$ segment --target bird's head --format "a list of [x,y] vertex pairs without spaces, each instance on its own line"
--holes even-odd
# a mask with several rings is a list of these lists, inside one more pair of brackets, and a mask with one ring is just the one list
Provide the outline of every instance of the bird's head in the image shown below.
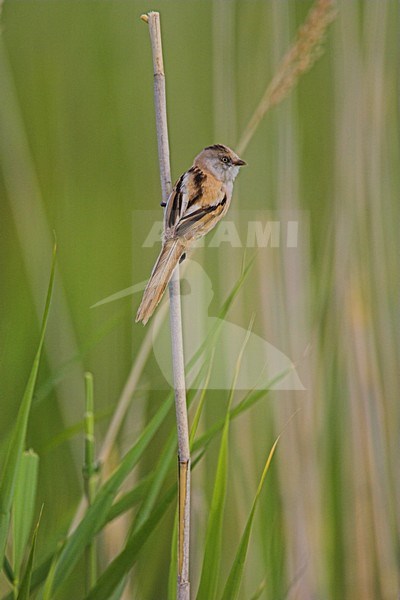
[[206,147],[195,159],[194,164],[203,170],[210,172],[214,176],[218,179],[226,183],[234,181],[239,171],[240,167],[246,165],[246,162],[239,157],[235,152],[228,147],[220,144],[216,144]]

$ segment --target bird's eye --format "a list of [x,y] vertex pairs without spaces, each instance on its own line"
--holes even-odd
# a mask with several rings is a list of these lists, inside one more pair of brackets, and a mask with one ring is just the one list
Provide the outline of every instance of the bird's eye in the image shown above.
[[221,156],[221,161],[224,163],[229,163],[229,158],[227,156],[223,156],[222,158]]

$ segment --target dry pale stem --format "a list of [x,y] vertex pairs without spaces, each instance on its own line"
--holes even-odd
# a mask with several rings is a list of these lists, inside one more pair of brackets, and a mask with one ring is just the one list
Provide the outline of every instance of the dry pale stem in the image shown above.
[[[179,267],[176,267],[169,285],[171,337],[177,428],[178,433],[179,475],[179,480],[178,559],[177,600],[189,600],[190,593],[189,572],[190,495],[190,454],[184,364],[180,292]],[[151,12],[146,15],[142,15],[141,19],[148,23],[152,49],[154,77],[154,94],[160,174],[162,197],[166,203],[171,191],[171,183],[166,105],[165,78],[163,60],[159,12]]]

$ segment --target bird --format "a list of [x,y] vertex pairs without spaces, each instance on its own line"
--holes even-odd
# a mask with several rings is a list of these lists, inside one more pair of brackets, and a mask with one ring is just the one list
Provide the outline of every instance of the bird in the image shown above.
[[147,323],[160,301],[170,280],[176,265],[186,257],[186,253],[196,240],[206,235],[222,218],[227,213],[232,199],[233,185],[241,167],[247,164],[233,150],[222,144],[214,144],[205,148],[195,157],[192,165],[176,182],[166,203],[160,203],[164,208],[164,226],[161,251],[156,261],[145,289],[136,317],[136,322]]

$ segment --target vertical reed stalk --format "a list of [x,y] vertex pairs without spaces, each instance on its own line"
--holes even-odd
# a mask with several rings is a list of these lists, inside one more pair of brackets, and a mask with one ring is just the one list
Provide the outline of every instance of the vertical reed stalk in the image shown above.
[[[189,437],[186,396],[180,295],[179,266],[176,266],[169,285],[172,355],[178,440],[178,478],[179,488],[178,507],[179,511],[178,528],[178,555],[177,596],[178,600],[188,600],[190,596],[189,569],[190,498],[190,460]],[[148,24],[152,48],[154,79],[154,96],[162,199],[166,202],[171,192],[171,183],[166,105],[165,78],[163,62],[160,22],[160,16],[158,12],[151,12],[141,17]]]

